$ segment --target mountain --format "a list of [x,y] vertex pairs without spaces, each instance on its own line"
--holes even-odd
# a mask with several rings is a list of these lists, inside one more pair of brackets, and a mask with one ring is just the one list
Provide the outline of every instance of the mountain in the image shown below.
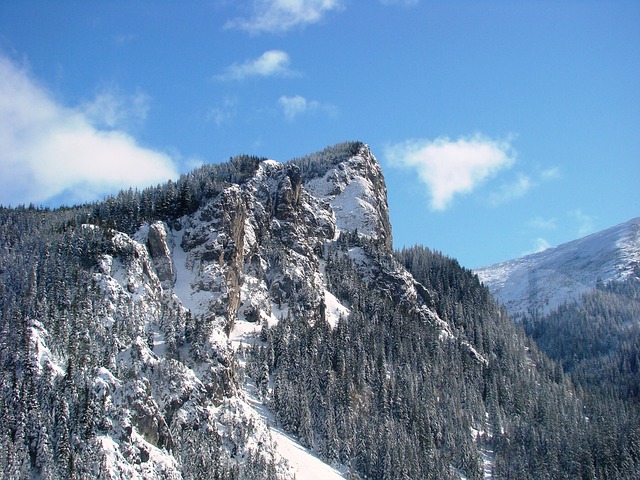
[[589,411],[568,377],[519,330],[473,274],[454,261],[420,246],[394,253],[384,178],[379,164],[366,144],[348,141],[287,163],[241,155],[224,164],[204,166],[171,182],[141,191],[128,190],[95,204],[60,209],[0,208],[0,470],[4,478],[199,479],[432,478],[436,479],[527,478],[635,478],[640,470],[640,427],[629,421],[628,413],[605,404]]
[[625,223],[574,241],[535,254],[481,269],[477,273],[545,354],[561,364],[564,371],[570,374],[573,382],[583,391],[587,409],[606,404],[612,405],[631,413],[628,417],[635,424],[640,416],[640,217]]
[[582,294],[594,289],[599,282],[607,283],[613,281],[623,280],[632,275],[640,276],[640,217],[591,235],[543,251],[475,270],[481,280],[516,319],[531,313],[546,314],[567,301],[579,299]]

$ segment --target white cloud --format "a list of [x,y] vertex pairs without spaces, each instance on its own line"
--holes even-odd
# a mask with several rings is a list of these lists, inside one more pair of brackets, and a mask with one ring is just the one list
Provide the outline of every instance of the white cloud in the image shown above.
[[334,106],[327,104],[323,104],[314,100],[307,100],[305,97],[298,95],[292,96],[281,96],[278,101],[279,105],[283,110],[285,117],[290,121],[302,114],[309,113],[313,113],[319,110],[321,110],[331,115],[336,114],[336,109]]
[[90,123],[99,128],[107,128],[111,129],[120,128],[127,129],[141,125],[146,119],[149,108],[150,100],[149,96],[141,92],[131,95],[124,95],[120,93],[114,88],[102,90],[92,101],[82,104],[80,108]]
[[66,202],[78,202],[96,199],[123,188],[148,186],[178,176],[175,164],[167,154],[140,146],[133,137],[121,130],[111,129],[103,130],[100,126],[117,126],[123,119],[123,112],[128,112],[124,118],[146,116],[147,99],[137,95],[129,105],[121,105],[112,97],[98,97],[95,101],[75,109],[66,107],[56,102],[48,92],[8,59],[0,56],[0,171],[0,204],[13,205],[32,202],[38,204],[63,195]]
[[408,7],[417,5],[419,2],[419,0],[379,0],[382,5],[392,6],[397,5],[404,6]]
[[557,227],[557,218],[546,218],[538,216],[530,220],[527,225],[531,228],[542,230],[555,230]]
[[281,96],[278,101],[284,112],[286,119],[292,120],[297,116],[306,112],[317,110],[319,103],[316,101],[308,101],[306,98],[299,95],[293,96]]
[[227,67],[223,73],[216,76],[217,79],[224,80],[242,80],[249,77],[292,76],[297,74],[289,69],[290,61],[289,55],[286,52],[278,50],[270,50],[265,52],[257,58],[247,60],[242,63],[235,63]]
[[510,167],[514,162],[514,154],[508,141],[493,140],[479,134],[469,138],[461,138],[455,141],[445,137],[434,140],[412,140],[399,144],[387,146],[384,154],[391,164],[414,169],[418,174],[419,178],[428,188],[431,208],[435,210],[445,210],[456,195],[468,193],[501,170]]
[[264,32],[274,33],[287,31],[295,27],[300,27],[319,22],[328,12],[342,8],[342,0],[253,0],[252,4],[253,14],[248,18],[238,19],[227,24],[227,28],[239,28],[254,34]]

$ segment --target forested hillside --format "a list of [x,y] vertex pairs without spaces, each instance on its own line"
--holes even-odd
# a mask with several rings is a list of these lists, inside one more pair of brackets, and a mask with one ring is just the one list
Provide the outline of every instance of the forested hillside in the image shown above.
[[[415,277],[441,294],[438,311],[447,318],[462,319],[460,328],[476,338],[474,345],[482,349],[478,336],[472,329],[489,330],[481,334],[485,352],[497,361],[493,369],[505,375],[505,390],[521,391],[529,389],[527,406],[524,410],[508,397],[502,397],[499,403],[506,426],[513,428],[513,436],[508,435],[509,427],[504,429],[503,443],[496,446],[498,453],[501,447],[515,455],[519,448],[521,457],[533,457],[529,465],[554,465],[556,452],[560,458],[564,457],[574,469],[557,471],[548,478],[636,478],[640,469],[640,425],[637,409],[629,409],[613,398],[595,402],[583,395],[580,389],[569,394],[569,398],[581,398],[582,408],[582,422],[573,425],[580,429],[559,437],[556,428],[565,421],[571,422],[572,410],[563,405],[567,398],[568,379],[561,366],[549,360],[531,340],[525,338],[520,327],[514,326],[503,309],[499,315],[497,304],[471,271],[461,268],[456,261],[420,247],[402,251],[401,257]],[[555,386],[545,392],[543,381],[536,380],[531,384],[531,370],[523,368],[521,342],[525,343],[526,356],[524,366],[536,365],[535,372]],[[510,459],[505,462],[509,467],[497,472],[497,478],[525,478],[521,472],[514,477],[512,467],[519,462]],[[529,430],[526,434],[522,428],[530,422]],[[536,478],[547,478],[541,470]],[[520,439],[522,443],[513,442],[513,438]]]
[[523,321],[526,331],[550,357],[562,364],[582,393],[588,414],[594,423],[598,423],[596,438],[597,450],[603,458],[612,457],[614,449],[619,449],[618,464],[619,474],[623,476],[632,469],[628,466],[637,462],[640,439],[640,280],[632,276],[625,280],[606,283],[599,282],[596,289],[583,295],[578,301],[567,302],[547,315],[528,317]]
[[622,476],[628,469],[627,465],[637,458],[638,430],[640,423],[640,309],[638,253],[640,249],[640,220],[635,218],[616,226],[541,252],[480,269],[478,274],[544,353],[562,365],[564,371],[569,374],[585,402],[590,422],[601,422],[597,436],[608,440],[597,448],[603,459],[612,457],[613,444],[621,450]]
[[526,330],[549,356],[562,363],[565,371],[570,372],[574,381],[586,389],[593,390],[604,396],[617,397],[639,403],[640,399],[640,279],[632,276],[625,280],[606,284],[600,283],[594,291],[582,295],[580,301],[566,303],[548,315],[529,318],[524,322]]

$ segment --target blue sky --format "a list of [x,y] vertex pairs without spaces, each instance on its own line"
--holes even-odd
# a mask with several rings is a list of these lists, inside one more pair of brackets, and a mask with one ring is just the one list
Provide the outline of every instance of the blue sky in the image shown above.
[[285,161],[348,139],[368,142],[382,166],[386,178],[395,246],[422,244],[454,257],[470,268],[508,259],[581,236],[640,216],[640,2],[496,1],[213,0],[206,2],[0,2],[0,205],[34,204],[53,205],[97,199],[131,185],[141,187],[174,178],[203,162],[220,162],[242,152]]

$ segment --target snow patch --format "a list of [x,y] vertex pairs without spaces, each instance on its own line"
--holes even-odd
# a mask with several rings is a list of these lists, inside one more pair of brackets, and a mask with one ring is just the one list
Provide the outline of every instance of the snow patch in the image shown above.
[[330,291],[325,288],[324,291],[325,305],[326,309],[325,311],[326,319],[332,328],[335,328],[340,318],[347,318],[350,313],[350,309],[344,306]]
[[340,318],[347,318],[350,313],[350,309],[341,303],[339,299],[329,291],[326,276],[326,260],[320,260],[319,267],[319,273],[324,290],[325,313],[325,317],[327,321],[332,328],[336,327]]
[[494,478],[493,473],[495,466],[495,453],[493,449],[490,445],[493,438],[493,435],[488,413],[485,413],[485,421],[481,429],[471,428],[471,433],[472,437],[479,447],[479,451],[483,464],[483,476],[484,480],[491,480]]
[[327,464],[322,461],[311,452],[277,426],[273,415],[257,398],[257,393],[254,385],[245,385],[245,394],[248,405],[252,408],[255,413],[264,423],[270,427],[270,432],[275,444],[278,453],[288,462],[291,472],[297,480],[335,480],[347,478],[343,473]]
[[32,320],[30,328],[30,338],[31,350],[34,354],[36,359],[36,364],[41,371],[47,364],[53,369],[54,374],[62,375],[66,372],[62,367],[55,362],[51,352],[47,345],[46,341],[48,334],[41,322],[36,320]]
[[377,205],[385,199],[379,199],[374,185],[369,177],[363,174],[367,160],[357,154],[348,161],[328,170],[323,177],[313,179],[305,183],[304,187],[311,195],[329,202],[335,216],[336,226],[336,234],[342,231],[357,231],[361,234],[370,237],[376,237],[379,224],[379,211]]
[[174,265],[176,272],[176,281],[173,289],[173,293],[185,308],[189,310],[194,314],[204,314],[206,311],[205,305],[207,300],[212,296],[211,292],[201,291],[194,291],[192,284],[194,277],[192,270],[187,266],[188,255],[182,247],[182,240],[185,232],[185,228],[178,232],[172,231],[174,245],[172,254]]

